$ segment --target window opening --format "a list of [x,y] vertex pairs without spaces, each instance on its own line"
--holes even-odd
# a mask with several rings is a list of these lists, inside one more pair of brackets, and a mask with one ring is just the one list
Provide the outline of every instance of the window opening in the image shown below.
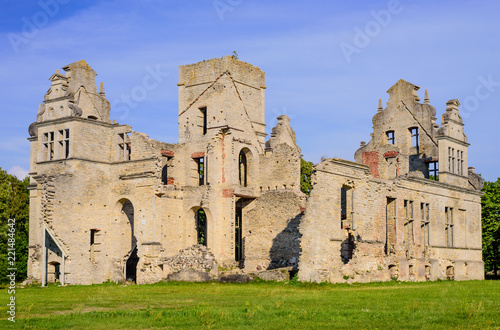
[[241,261],[242,259],[243,254],[242,237],[242,207],[241,202],[238,202],[236,206],[235,219],[235,261]]
[[205,176],[206,168],[204,160],[204,157],[199,157],[201,158],[196,158],[194,159],[197,165],[197,170],[198,182],[199,186],[201,186],[205,184]]
[[421,235],[422,245],[425,246],[429,246],[430,244],[429,234],[430,230],[429,231],[430,225],[430,216],[429,211],[430,213],[429,204],[427,203],[421,203]]
[[408,245],[413,244],[414,235],[413,232],[413,223],[414,219],[413,214],[413,201],[409,200],[404,200],[404,212],[405,216],[404,223],[404,242]]
[[168,165],[164,165],[162,169],[162,183],[163,185],[167,185],[168,183]]
[[455,149],[450,147],[448,149],[448,171],[451,173],[455,173]]
[[95,240],[96,234],[98,230],[96,229],[91,229],[90,232],[90,258],[91,262],[95,262]]
[[428,163],[428,169],[429,179],[437,181],[439,181],[439,176],[438,163],[437,161],[433,161]]
[[453,208],[449,207],[445,207],[445,212],[446,222],[445,226],[446,240],[446,246],[449,247],[453,247],[453,226],[454,228],[453,219]]
[[412,143],[412,147],[419,147],[419,132],[418,128],[410,128],[411,137]]
[[207,246],[207,223],[206,214],[204,210],[200,208],[200,209],[197,210],[196,215],[197,240],[197,243],[202,245]]
[[119,160],[123,161],[127,161],[131,160],[131,150],[130,133],[119,133],[119,145],[118,143],[119,149],[118,147],[119,155]]
[[43,142],[44,140],[44,160],[48,161],[54,159],[54,132],[46,132],[48,133],[44,133]]
[[388,144],[393,144],[394,146],[395,142],[395,135],[394,131],[387,131],[386,133]]
[[386,254],[390,254],[395,253],[396,233],[396,198],[387,198],[386,213],[386,244],[385,249]]
[[207,132],[207,108],[205,107],[200,108],[198,109],[200,110],[202,119],[201,118],[202,133],[204,136]]
[[247,175],[248,177],[247,170],[247,159],[244,151],[242,150],[241,149],[239,156],[239,184],[245,187],[247,186]]

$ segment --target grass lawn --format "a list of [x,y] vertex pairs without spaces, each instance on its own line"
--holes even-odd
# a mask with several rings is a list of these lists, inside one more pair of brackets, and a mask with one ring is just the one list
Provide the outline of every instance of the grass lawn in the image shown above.
[[350,329],[365,328],[500,328],[500,281],[487,281],[406,283],[395,282],[346,285],[262,282],[243,284],[215,283],[161,283],[149,285],[127,285],[107,284],[87,286],[69,286],[65,287],[51,286],[45,288],[35,287],[16,290],[16,304],[17,312],[15,325],[8,320],[6,301],[10,298],[6,289],[0,290],[2,296],[0,328],[16,327],[35,328],[75,328],[79,329],[120,328],[220,328],[225,329],[340,328]]

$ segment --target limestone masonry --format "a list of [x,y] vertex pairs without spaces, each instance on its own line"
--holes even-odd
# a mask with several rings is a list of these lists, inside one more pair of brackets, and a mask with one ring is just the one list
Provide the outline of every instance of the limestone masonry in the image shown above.
[[298,275],[299,280],[336,282],[401,280],[418,281],[452,278],[457,280],[484,279],[481,240],[481,190],[483,181],[468,164],[467,150],[469,146],[456,100],[448,101],[439,127],[435,122],[436,109],[430,105],[427,93],[422,104],[417,95],[418,86],[401,80],[388,90],[390,97],[385,110],[380,100],[378,111],[373,118],[373,132],[368,143],[363,142],[355,154],[355,162],[339,159],[328,159],[316,165],[312,176],[313,188],[308,197],[300,191],[300,170],[301,152],[287,116],[282,115],[266,141],[264,100],[265,86],[264,71],[228,56],[179,67],[179,144],[156,141],[110,118],[110,103],[106,98],[103,85],[97,91],[94,70],[83,60],[68,65],[50,77],[51,85],[39,107],[36,121],[29,128],[31,146],[30,231],[28,274],[43,283],[58,281],[69,284],[85,284],[129,280],[139,283],[149,283],[164,280],[207,280],[256,273],[264,278],[279,277],[278,269]]

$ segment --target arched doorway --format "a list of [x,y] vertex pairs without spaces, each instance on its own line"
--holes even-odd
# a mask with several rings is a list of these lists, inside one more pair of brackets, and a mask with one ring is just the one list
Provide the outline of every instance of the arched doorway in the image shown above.
[[122,234],[123,240],[120,245],[124,254],[125,267],[124,271],[125,279],[131,281],[136,281],[137,273],[137,266],[139,259],[137,252],[137,239],[135,235],[135,231],[134,210],[133,204],[127,199],[120,200],[121,209],[120,211],[121,215],[122,229]]

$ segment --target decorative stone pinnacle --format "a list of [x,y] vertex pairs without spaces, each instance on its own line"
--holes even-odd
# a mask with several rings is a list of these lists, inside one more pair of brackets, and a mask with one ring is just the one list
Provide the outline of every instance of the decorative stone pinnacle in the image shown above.
[[428,91],[427,88],[425,91],[424,104],[430,104],[429,102],[429,98]]
[[378,111],[380,112],[383,111],[382,100],[383,99],[379,99]]
[[99,94],[100,94],[104,95],[105,93],[104,86],[103,82],[100,83],[100,87]]

